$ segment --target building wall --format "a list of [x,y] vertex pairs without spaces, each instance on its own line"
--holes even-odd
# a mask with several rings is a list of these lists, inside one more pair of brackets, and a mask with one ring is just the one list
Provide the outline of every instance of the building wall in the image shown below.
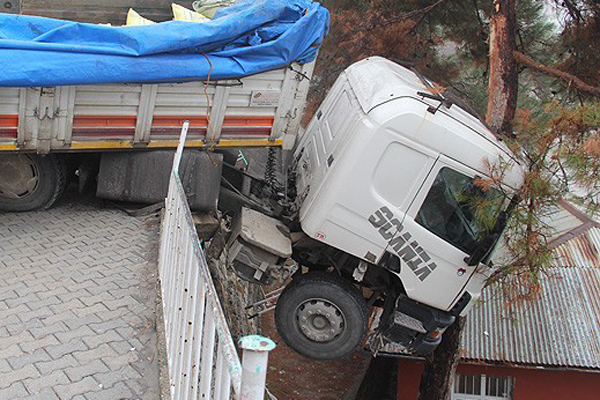
[[[537,369],[502,367],[479,365],[460,364],[457,370],[458,374],[512,376],[514,380],[514,387],[513,400],[600,400],[600,373],[576,371],[564,371]],[[400,359],[398,375],[398,400],[417,400],[420,377],[423,370],[423,361]]]
[[424,362],[419,360],[411,360],[400,358],[398,365],[398,400],[415,400],[417,399],[421,376],[423,369]]

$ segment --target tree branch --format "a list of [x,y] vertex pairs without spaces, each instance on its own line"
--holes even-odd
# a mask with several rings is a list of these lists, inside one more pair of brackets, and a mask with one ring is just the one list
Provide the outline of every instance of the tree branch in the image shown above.
[[412,32],[423,22],[425,18],[431,11],[449,1],[447,0],[438,0],[438,1],[430,6],[417,11],[421,13],[421,15],[419,19],[415,21],[415,25],[411,28],[411,32]]
[[600,97],[600,87],[596,87],[588,84],[576,76],[564,71],[540,63],[535,61],[519,51],[514,51],[513,54],[516,61],[519,64],[541,73],[557,78],[573,86],[580,91],[590,94],[597,97]]
[[393,24],[417,17],[419,17],[419,19],[415,21],[415,25],[412,29],[419,25],[430,12],[446,3],[451,0],[438,0],[438,1],[424,8],[415,10],[393,17],[387,19],[379,22],[378,25],[385,26]]

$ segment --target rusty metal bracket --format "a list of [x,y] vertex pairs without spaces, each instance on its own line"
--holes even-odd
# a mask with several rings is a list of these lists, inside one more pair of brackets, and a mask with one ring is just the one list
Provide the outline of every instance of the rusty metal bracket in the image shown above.
[[51,114],[50,111],[50,107],[45,107],[45,111],[43,116],[40,116],[40,113],[38,108],[36,107],[34,110],[33,114],[38,120],[42,121],[45,119],[53,120],[54,119],[60,115],[60,108],[56,108]]

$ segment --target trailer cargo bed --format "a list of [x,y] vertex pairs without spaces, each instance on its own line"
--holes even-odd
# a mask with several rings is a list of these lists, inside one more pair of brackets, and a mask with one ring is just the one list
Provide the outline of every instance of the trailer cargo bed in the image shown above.
[[0,152],[28,151],[39,153],[123,149],[175,148],[183,120],[190,120],[191,124],[187,147],[214,147],[279,146],[289,150],[293,145],[303,111],[310,79],[314,63],[302,65],[294,64],[290,67],[233,80],[221,81],[151,84],[113,84],[18,88],[0,88]]

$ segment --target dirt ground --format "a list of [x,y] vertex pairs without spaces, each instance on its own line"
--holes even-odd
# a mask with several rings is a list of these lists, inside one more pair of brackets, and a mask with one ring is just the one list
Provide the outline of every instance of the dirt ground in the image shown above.
[[371,356],[359,350],[349,357],[341,360],[324,362],[308,359],[296,353],[285,344],[278,334],[273,320],[274,310],[264,314],[261,319],[263,335],[271,338],[277,343],[277,347],[269,355],[269,369],[267,377],[267,389],[279,400],[353,400],[359,388],[371,360]]

